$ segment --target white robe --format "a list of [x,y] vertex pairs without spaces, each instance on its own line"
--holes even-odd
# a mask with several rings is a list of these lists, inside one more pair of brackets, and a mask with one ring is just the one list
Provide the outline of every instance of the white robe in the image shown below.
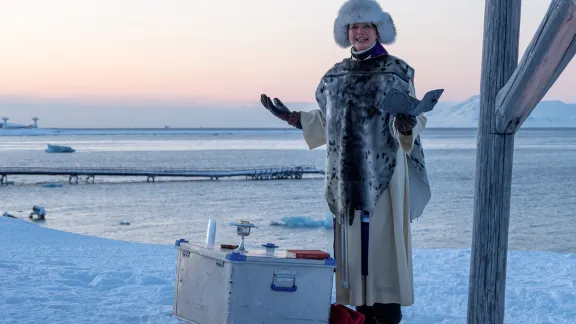
[[[341,252],[341,226],[337,222],[334,234],[334,251],[337,262],[336,281],[336,303],[354,306],[366,305],[371,306],[375,303],[397,303],[403,306],[411,306],[414,302],[413,271],[409,203],[408,161],[406,156],[412,149],[416,137],[425,129],[427,120],[425,116],[418,116],[418,123],[409,137],[399,134],[398,139],[401,147],[398,151],[397,164],[388,188],[382,195],[370,217],[368,263],[368,276],[363,276],[361,270],[361,238],[360,221],[355,221],[351,227],[349,224],[347,245],[348,254],[349,288],[345,289],[341,286],[340,258]],[[325,120],[320,109],[307,112],[301,112],[301,121],[304,138],[310,150],[326,144]],[[355,219],[359,220],[360,216],[356,215]],[[415,96],[413,88],[411,95]]]

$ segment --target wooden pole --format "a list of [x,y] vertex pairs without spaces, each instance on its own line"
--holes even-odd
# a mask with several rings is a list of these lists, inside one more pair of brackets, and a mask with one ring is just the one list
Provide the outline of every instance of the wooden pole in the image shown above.
[[496,132],[501,133],[507,133],[514,134],[520,127],[564,70],[576,53],[576,0],[553,0],[550,4],[549,8],[515,72],[508,82],[499,92],[496,99]]
[[507,82],[517,66],[519,53],[519,36],[521,9],[521,0],[487,0],[485,4],[484,32],[480,92],[480,104],[476,167],[475,197],[474,210],[472,248],[470,270],[467,323],[472,324],[502,324],[504,319],[506,272],[513,155],[514,147],[514,135],[493,133],[493,127],[496,113],[495,104],[497,94]]

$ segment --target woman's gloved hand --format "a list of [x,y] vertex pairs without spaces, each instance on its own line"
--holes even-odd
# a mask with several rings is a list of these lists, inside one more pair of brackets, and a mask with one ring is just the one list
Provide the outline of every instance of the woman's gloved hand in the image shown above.
[[264,107],[268,110],[275,116],[280,119],[286,121],[290,125],[299,129],[302,129],[300,118],[300,112],[294,112],[289,110],[278,98],[274,98],[274,103],[270,98],[263,93],[261,96],[261,102]]
[[412,130],[417,124],[417,118],[413,116],[404,114],[398,114],[394,120],[394,124],[397,130],[402,134],[407,136],[412,134]]

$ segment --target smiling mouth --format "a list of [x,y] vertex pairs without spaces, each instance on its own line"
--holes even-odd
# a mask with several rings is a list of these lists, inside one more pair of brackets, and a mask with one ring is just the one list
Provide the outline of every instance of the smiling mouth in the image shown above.
[[358,42],[364,42],[368,41],[368,38],[361,37],[357,37],[356,40]]

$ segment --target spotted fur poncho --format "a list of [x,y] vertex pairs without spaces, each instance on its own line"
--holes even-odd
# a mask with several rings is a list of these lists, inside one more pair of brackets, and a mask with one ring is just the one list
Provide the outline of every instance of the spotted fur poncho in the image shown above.
[[[348,220],[352,225],[355,210],[372,211],[378,200],[388,187],[397,162],[396,156],[399,145],[391,122],[392,118],[387,112],[382,103],[388,91],[396,89],[409,93],[414,71],[411,67],[399,58],[389,55],[386,55],[361,61],[349,58],[335,65],[323,76],[316,92],[316,99],[326,120],[327,154],[325,195],[330,209],[340,224]],[[419,136],[415,139],[413,149],[407,157],[410,179],[410,187],[417,185],[429,188],[424,156]],[[421,215],[421,210],[411,211],[411,220]],[[417,183],[412,183],[413,178]]]

